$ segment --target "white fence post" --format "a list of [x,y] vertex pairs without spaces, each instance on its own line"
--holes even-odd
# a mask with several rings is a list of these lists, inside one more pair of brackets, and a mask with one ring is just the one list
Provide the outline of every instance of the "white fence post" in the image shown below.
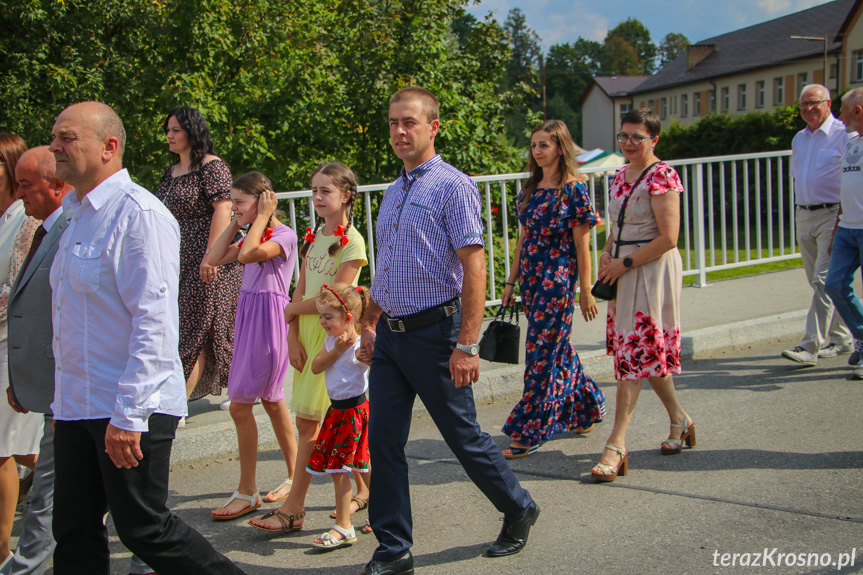
[[705,224],[703,168],[704,164],[700,163],[692,166],[694,171],[693,210],[693,226],[695,238],[695,250],[696,266],[698,278],[694,285],[701,287],[705,287],[708,285],[706,275],[706,266]]

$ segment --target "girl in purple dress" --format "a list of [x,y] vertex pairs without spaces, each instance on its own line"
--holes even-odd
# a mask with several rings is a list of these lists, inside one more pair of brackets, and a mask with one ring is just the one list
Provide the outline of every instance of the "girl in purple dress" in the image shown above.
[[[215,520],[233,519],[260,508],[261,500],[255,477],[258,433],[253,411],[253,404],[260,399],[270,419],[288,469],[289,478],[293,478],[297,447],[292,419],[285,402],[283,380],[290,366],[287,342],[288,326],[284,319],[284,309],[290,300],[288,295],[297,255],[297,236],[291,228],[281,223],[275,216],[277,200],[270,181],[260,172],[250,172],[234,181],[230,193],[234,218],[214,244],[208,256],[208,264],[214,266],[237,260],[244,265],[241,289],[236,314],[234,348],[227,389],[231,401],[230,412],[237,430],[241,469],[239,486],[226,503],[210,513]],[[251,224],[246,237],[235,244],[230,244],[240,227]]]

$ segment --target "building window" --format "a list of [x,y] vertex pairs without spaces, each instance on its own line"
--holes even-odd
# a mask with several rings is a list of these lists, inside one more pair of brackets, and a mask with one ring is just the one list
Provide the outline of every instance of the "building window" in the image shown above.
[[737,92],[738,97],[737,98],[738,110],[742,111],[746,109],[746,84],[739,84]]
[[756,108],[765,108],[765,81],[757,81],[756,84]]
[[697,92],[693,94],[693,116],[701,116],[701,93]]
[[632,110],[632,104],[628,103],[622,103],[619,108],[620,118],[622,119],[625,114]]
[[667,119],[668,111],[668,107],[667,98],[663,97],[660,102],[661,102],[660,107],[660,119],[663,120]]
[[774,79],[774,105],[784,105],[784,77],[779,77]]
[[654,100],[650,99],[652,100],[648,100],[647,104],[647,108],[648,108],[655,111],[655,104]]
[[685,95],[681,95],[681,117],[688,117],[689,110],[688,107],[688,95],[683,94]]
[[863,81],[863,50],[853,52],[853,60],[855,64],[855,68],[854,81],[856,82]]
[[730,102],[729,87],[722,87],[721,92],[722,112],[728,112],[730,109]]
[[835,79],[837,76],[837,65],[834,63],[829,65],[829,79]]
[[797,74],[797,94],[801,94],[803,89],[808,83],[808,72],[802,72]]
[[711,90],[709,93],[709,113],[713,114],[714,113],[716,112],[716,97],[715,90]]

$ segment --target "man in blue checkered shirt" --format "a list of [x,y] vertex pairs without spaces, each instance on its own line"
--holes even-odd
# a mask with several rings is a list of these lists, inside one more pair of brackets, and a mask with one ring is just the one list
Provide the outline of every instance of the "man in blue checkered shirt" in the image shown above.
[[486,550],[489,557],[517,554],[526,544],[529,531],[539,514],[539,509],[511,471],[499,448],[477,423],[471,384],[479,378],[478,338],[484,311],[486,279],[479,192],[474,182],[435,154],[434,141],[440,127],[438,101],[430,91],[413,86],[397,92],[390,100],[389,118],[391,145],[404,164],[400,177],[389,187],[383,199],[376,224],[377,246],[376,276],[371,288],[372,301],[363,318],[361,359],[371,362],[369,442],[374,471],[368,516],[380,545],[361,575],[413,574],[412,529],[407,460],[404,453],[414,400],[419,395],[447,443],[475,484],[504,516],[504,524],[496,542]]

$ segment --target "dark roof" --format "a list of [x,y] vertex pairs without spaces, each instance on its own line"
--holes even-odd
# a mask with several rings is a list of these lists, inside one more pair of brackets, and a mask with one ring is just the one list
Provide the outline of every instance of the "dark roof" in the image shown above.
[[626,96],[643,82],[651,76],[598,76],[593,78],[597,85],[610,97],[621,97]]
[[789,38],[793,35],[820,37],[828,36],[828,51],[832,52],[841,49],[841,42],[837,37],[858,0],[836,0],[809,9],[722,35],[700,41],[695,45],[714,45],[714,51],[688,70],[688,56],[686,51],[634,89],[632,94],[656,90],[765,67],[773,66],[780,63],[821,56],[824,50],[824,42]]

